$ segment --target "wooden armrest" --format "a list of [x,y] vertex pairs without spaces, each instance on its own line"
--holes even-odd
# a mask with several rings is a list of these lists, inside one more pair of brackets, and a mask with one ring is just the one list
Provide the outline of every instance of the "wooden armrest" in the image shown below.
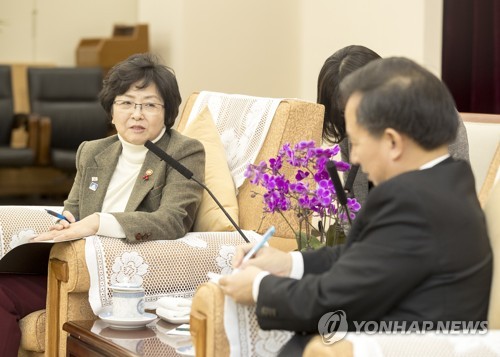
[[36,160],[39,165],[49,165],[51,162],[51,122],[49,117],[38,117],[38,141],[37,160]]
[[37,153],[38,148],[39,132],[38,117],[34,116],[28,116],[27,120],[28,142],[28,147],[35,153]]
[[[65,264],[67,272],[64,276],[59,273],[58,278],[64,285],[65,292],[88,292],[90,285],[90,279],[85,258],[85,240],[83,239],[74,241],[57,243],[52,248],[50,256],[50,261],[58,261]],[[63,280],[62,277],[66,277]]]
[[32,116],[22,113],[14,114],[13,121],[11,137],[11,147],[16,148],[30,148],[35,154],[37,149],[38,135],[38,119],[36,116]]
[[207,318],[204,314],[199,312],[194,312],[196,313],[191,313],[190,318],[190,331],[192,336],[193,344],[197,352],[196,355],[199,357],[206,357],[207,353],[206,354],[207,332]]
[[51,250],[49,263],[48,286],[46,312],[46,330],[45,355],[50,356],[65,355],[66,346],[65,342],[66,338],[66,334],[62,329],[62,325],[69,320],[92,318],[93,314],[90,310],[90,306],[86,300],[85,306],[77,304],[81,295],[87,296],[90,285],[89,275],[86,267],[85,256],[85,240],[72,241],[54,244]]
[[193,298],[190,319],[190,330],[196,352],[196,356],[200,357],[229,356],[229,344],[224,327],[224,295],[220,287],[216,284],[209,282],[199,286]]
[[[60,324],[61,315],[57,309],[61,303],[61,283],[67,282],[69,278],[68,271],[68,263],[55,258],[49,260],[49,271],[48,282],[47,301],[46,326],[49,327],[59,326]],[[47,338],[46,345],[46,351],[57,351],[61,342],[60,339],[60,334],[56,332],[51,334],[51,328],[46,328],[47,333],[51,335],[51,336]]]

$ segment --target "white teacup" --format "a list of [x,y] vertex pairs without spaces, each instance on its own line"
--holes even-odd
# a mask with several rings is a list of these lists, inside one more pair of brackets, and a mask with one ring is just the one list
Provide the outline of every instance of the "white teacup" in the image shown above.
[[113,300],[112,312],[114,318],[119,318],[130,319],[143,317],[144,311],[144,289],[137,284],[125,283],[118,283],[111,286],[113,296],[112,300]]

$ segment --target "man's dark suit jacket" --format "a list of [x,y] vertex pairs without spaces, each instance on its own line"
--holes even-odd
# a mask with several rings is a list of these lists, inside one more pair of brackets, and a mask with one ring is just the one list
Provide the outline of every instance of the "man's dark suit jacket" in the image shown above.
[[267,275],[261,282],[256,311],[262,329],[281,329],[317,333],[319,320],[323,314],[344,309],[351,329],[355,321],[486,321],[492,273],[492,255],[483,214],[476,195],[473,175],[467,163],[450,158],[432,168],[404,173],[387,181],[372,189],[365,205],[354,222],[345,246],[303,253],[305,274],[301,280]]

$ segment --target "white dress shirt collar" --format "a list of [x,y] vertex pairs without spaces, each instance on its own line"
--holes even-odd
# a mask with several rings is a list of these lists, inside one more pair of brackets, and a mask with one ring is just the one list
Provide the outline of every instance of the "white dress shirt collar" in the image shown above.
[[426,163],[420,167],[420,170],[431,168],[447,159],[448,158],[450,157],[450,154],[445,154]]

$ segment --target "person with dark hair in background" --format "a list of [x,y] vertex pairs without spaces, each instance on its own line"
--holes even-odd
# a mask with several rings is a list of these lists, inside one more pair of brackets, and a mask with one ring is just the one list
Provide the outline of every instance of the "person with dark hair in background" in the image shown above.
[[[202,197],[202,188],[193,181],[187,180],[144,146],[145,142],[150,140],[192,171],[196,177],[204,179],[205,154],[203,146],[199,141],[185,136],[172,129],[181,101],[178,85],[173,71],[160,63],[156,57],[150,54],[136,54],[116,65],[108,72],[99,95],[101,103],[116,128],[117,134],[106,138],[82,143],[77,152],[76,162],[77,172],[73,186],[64,205],[63,215],[66,219],[57,221],[50,231],[39,235],[35,241],[50,240],[63,241],[98,234],[134,242],[163,239],[176,239],[185,235],[191,228]],[[1,274],[0,282],[0,356],[17,356],[21,335],[18,325],[19,320],[30,313],[46,307],[47,277],[35,275],[15,275]]]
[[353,164],[359,164],[374,186],[352,226],[344,245],[324,248],[315,251],[286,253],[270,247],[261,248],[254,258],[242,263],[243,257],[251,248],[251,243],[237,248],[232,264],[239,272],[221,277],[219,283],[223,291],[237,302],[245,304],[256,304],[256,315],[261,328],[267,330],[277,329],[296,331],[295,335],[279,354],[285,356],[299,355],[311,337],[318,333],[320,319],[328,313],[343,311],[348,329],[353,330],[363,322],[383,323],[396,331],[419,329],[435,329],[441,324],[455,330],[454,324],[472,323],[478,329],[486,328],[492,272],[492,254],[483,213],[475,191],[474,179],[469,163],[451,158],[448,147],[455,139],[458,124],[454,101],[446,86],[434,75],[414,62],[403,57],[374,60],[347,76],[340,85],[341,104],[345,111],[346,132],[351,144],[350,159]]
[[[323,141],[327,143],[339,143],[341,150],[341,156],[342,160],[348,162],[349,156],[349,142],[346,136],[344,110],[339,93],[340,82],[349,74],[361,67],[374,60],[382,58],[377,53],[366,47],[358,45],[351,45],[340,49],[326,59],[321,69],[318,77],[317,92],[317,103],[324,105],[325,109],[325,114],[323,128]],[[449,148],[451,155],[455,158],[469,161],[468,142],[466,130],[462,120],[457,112],[459,124],[456,140],[451,143]],[[369,190],[373,185],[368,180],[365,173],[358,171],[355,178],[351,192],[363,206]],[[348,171],[344,175],[344,179],[347,179]]]

